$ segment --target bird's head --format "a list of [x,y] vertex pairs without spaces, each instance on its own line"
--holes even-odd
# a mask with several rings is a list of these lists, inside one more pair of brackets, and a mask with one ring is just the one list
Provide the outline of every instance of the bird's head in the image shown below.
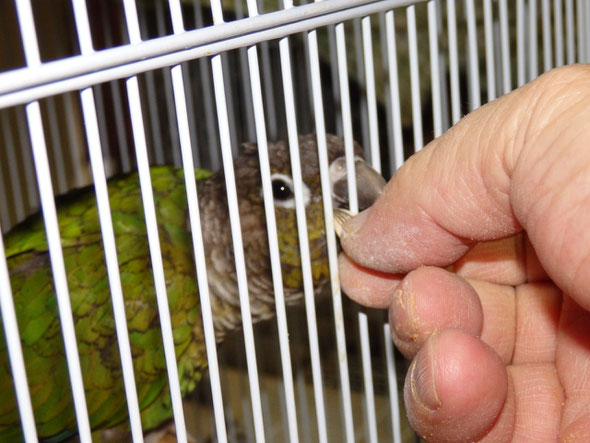
[[[283,141],[268,144],[272,185],[283,281],[287,301],[294,301],[301,296],[303,284],[302,280],[301,257],[297,221],[295,196],[288,142]],[[316,135],[310,134],[299,137],[299,147],[303,184],[303,201],[305,205],[305,211],[313,280],[316,287],[328,281],[329,277],[325,229],[325,224]],[[266,229],[261,230],[253,229],[265,218],[260,174],[258,164],[258,152],[255,145],[244,145],[244,152],[236,162],[236,180],[238,192],[246,258],[259,256],[261,250],[268,251]],[[348,207],[348,190],[344,151],[344,139],[328,134],[327,141],[333,208]],[[355,142],[355,158],[359,206],[360,210],[370,206],[381,193],[385,185],[385,180],[362,159],[362,149]],[[252,263],[248,265],[252,270],[258,267],[262,271],[263,264]],[[249,279],[254,278],[264,272],[249,272]],[[259,283],[253,280],[252,285],[269,285],[271,282]],[[263,260],[269,264],[267,251]]]

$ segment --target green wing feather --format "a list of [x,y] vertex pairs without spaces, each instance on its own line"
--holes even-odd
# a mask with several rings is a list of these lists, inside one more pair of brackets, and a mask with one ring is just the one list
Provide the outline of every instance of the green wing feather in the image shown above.
[[[57,199],[58,219],[90,420],[92,429],[115,426],[126,421],[127,411],[102,242],[94,191],[90,186]],[[5,246],[27,374],[39,436],[43,438],[66,436],[76,429],[76,424],[43,222],[40,214],[30,218],[5,236]],[[165,366],[138,176],[133,173],[109,181],[108,187],[136,381],[143,426],[147,429],[157,426],[171,415]],[[206,361],[190,234],[186,228],[187,208],[183,172],[169,167],[153,167],[151,173],[179,374],[183,393],[193,388],[206,366]],[[2,326],[0,327],[0,442],[23,439]],[[197,180],[207,179],[212,174],[197,169]]]

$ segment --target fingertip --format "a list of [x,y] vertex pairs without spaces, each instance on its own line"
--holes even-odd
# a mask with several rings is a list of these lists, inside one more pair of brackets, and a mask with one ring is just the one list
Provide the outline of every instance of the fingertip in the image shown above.
[[394,268],[389,264],[390,247],[395,247],[395,235],[392,231],[397,221],[393,219],[388,223],[384,223],[383,217],[379,216],[379,199],[376,204],[354,216],[347,220],[342,226],[340,237],[340,243],[344,251],[351,260],[365,268],[370,269],[374,269],[383,272],[389,272]]
[[343,252],[339,257],[339,268],[340,280],[343,291],[349,298],[362,305],[370,308],[385,309],[389,307],[396,288],[401,280],[401,276],[392,274],[384,273],[363,267],[353,261]]
[[396,174],[388,184],[379,199],[369,208],[343,223],[340,241],[343,249],[351,259],[364,267],[388,273],[406,273],[423,265],[438,266],[446,266],[460,258],[474,242],[458,236],[443,227],[421,208],[421,193],[416,194],[413,189],[415,182],[422,182],[419,169],[407,167],[414,163],[424,164],[423,157],[416,156],[409,160]]
[[480,336],[483,326],[483,312],[480,300],[477,293],[469,283],[457,275],[435,267],[421,267],[407,274],[394,293],[389,312],[389,317],[393,340],[397,347],[408,359],[415,355],[431,334],[447,329],[459,329],[474,336]]
[[506,369],[501,359],[492,349],[480,340],[459,330],[447,330],[430,337],[413,362],[407,377],[404,389],[404,397],[410,422],[418,434],[430,441],[474,441],[489,432],[493,427],[506,401],[508,389],[508,377]]

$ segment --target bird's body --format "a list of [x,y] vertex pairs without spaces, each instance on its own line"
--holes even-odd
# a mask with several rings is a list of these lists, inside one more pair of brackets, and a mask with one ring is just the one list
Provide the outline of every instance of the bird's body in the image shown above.
[[[123,386],[120,361],[94,190],[91,186],[57,199],[58,219],[90,422],[93,429],[113,428],[127,422],[127,406]],[[58,440],[76,433],[76,423],[43,222],[38,214],[15,228],[4,239],[26,369],[39,437]],[[154,428],[172,416],[168,382],[140,189],[137,172],[109,180],[108,189],[143,429]],[[183,172],[170,167],[153,167],[151,174],[170,313],[182,394],[190,392],[205,372],[207,364]],[[241,325],[234,259],[227,206],[224,176],[197,171],[199,202],[216,337],[218,341]],[[255,321],[271,317],[274,312],[274,299],[257,151],[250,144],[235,162],[235,168],[252,313]],[[314,135],[300,138],[304,181],[310,194],[306,205],[314,281],[319,286],[329,277],[325,248],[323,210]],[[293,301],[300,297],[302,287],[299,252],[294,205],[281,201],[285,195],[279,193],[275,211],[278,226],[282,271],[287,301]],[[0,441],[18,441],[22,435],[8,358],[3,337],[0,341]],[[288,145],[279,142],[270,146],[271,170],[277,181],[290,175]],[[341,139],[329,137],[330,160],[343,154]]]
[[[87,188],[58,201],[58,218],[73,314],[90,419],[93,427],[111,427],[125,420],[127,412],[107,274],[104,259],[102,240],[93,189]],[[6,237],[6,250],[27,372],[39,435],[51,436],[76,427],[68,376],[43,224],[41,216],[34,216]],[[165,403],[168,389],[149,252],[137,173],[109,181],[109,190],[115,235],[140,407],[147,427],[157,424],[160,414],[166,415],[171,405]],[[201,327],[201,320],[196,287],[195,272],[185,218],[186,197],[181,171],[166,167],[158,167],[151,170],[172,323],[183,391],[187,390],[206,366]],[[1,428],[6,422],[18,424],[19,418],[14,402],[1,402],[0,407],[0,439],[8,439],[7,430]],[[0,378],[2,397],[13,390],[10,373],[4,373]],[[2,352],[0,357],[2,372],[9,370],[6,353]],[[21,429],[10,428],[18,439]]]

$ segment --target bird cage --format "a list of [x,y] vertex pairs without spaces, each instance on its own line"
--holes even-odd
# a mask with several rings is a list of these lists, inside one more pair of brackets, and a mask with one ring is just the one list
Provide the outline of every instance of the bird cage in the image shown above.
[[[401,389],[408,364],[393,348],[384,312],[359,308],[342,294],[339,285],[330,170],[330,145],[341,144],[347,157],[351,211],[359,210],[354,184],[354,155],[360,155],[387,180],[406,159],[471,111],[556,66],[590,61],[590,2],[586,0],[429,0],[326,0],[317,2],[282,0],[7,0],[0,3],[0,230],[0,295],[2,319],[2,403],[0,413],[0,441],[16,436],[29,443],[49,437],[87,441],[160,441],[171,436],[179,441],[347,441],[416,441],[405,415]],[[162,372],[157,388],[170,393],[160,406],[171,420],[157,423],[143,415],[156,382],[144,383],[142,370]],[[232,331],[219,336],[215,285],[233,286]],[[208,365],[189,380],[180,355],[197,346]],[[274,181],[278,176],[289,189],[292,218],[288,233],[278,208],[283,208]],[[321,230],[326,269],[322,285],[316,284],[313,239]],[[191,261],[182,275],[187,294],[175,286],[179,271],[170,269],[171,256],[183,248]],[[151,319],[144,328],[130,305],[146,294],[153,294]],[[183,204],[162,209],[181,212],[183,223],[164,232],[160,207],[178,198]],[[280,250],[287,236],[294,239],[299,260],[287,274]],[[128,221],[114,211],[133,195],[141,209],[141,219]],[[93,250],[81,249],[72,256],[70,239],[86,243],[86,217],[94,217]],[[247,178],[236,166],[243,151],[249,151],[257,189],[248,189]],[[202,322],[202,334],[183,349],[180,326]],[[238,201],[246,195],[259,202],[263,216],[253,222]],[[309,162],[317,164],[318,195],[310,197],[304,181]],[[103,337],[83,320],[100,311],[111,335]],[[223,211],[219,223],[207,218],[198,202],[206,197]],[[143,247],[145,267],[135,273],[122,263]],[[223,192],[208,196],[198,183],[213,174]],[[281,141],[283,159],[291,172],[276,175],[276,142]],[[28,263],[10,265],[27,247],[38,252]],[[322,213],[306,211],[306,199],[317,197],[322,204]],[[178,305],[190,297],[199,309],[179,315]],[[102,427],[100,418],[116,409],[118,420]],[[219,236],[225,248],[213,253],[206,245]],[[265,227],[259,249],[251,223]],[[210,268],[221,262],[225,273],[212,278]],[[298,296],[292,298],[291,277],[301,282]],[[37,357],[53,354],[60,354],[45,367]],[[69,420],[60,426],[54,418],[63,410]],[[166,181],[158,171],[172,171],[176,181]],[[130,240],[118,233],[122,228],[136,230]],[[156,356],[147,359],[150,343],[158,343]],[[257,273],[267,273],[266,283],[256,286]],[[98,285],[106,296],[99,301],[93,291]],[[12,421],[18,428],[15,435],[4,425]],[[167,187],[166,197],[158,198],[160,187]],[[256,297],[264,298],[264,315]],[[67,212],[72,222],[57,219]],[[114,179],[119,193],[110,191]]]

